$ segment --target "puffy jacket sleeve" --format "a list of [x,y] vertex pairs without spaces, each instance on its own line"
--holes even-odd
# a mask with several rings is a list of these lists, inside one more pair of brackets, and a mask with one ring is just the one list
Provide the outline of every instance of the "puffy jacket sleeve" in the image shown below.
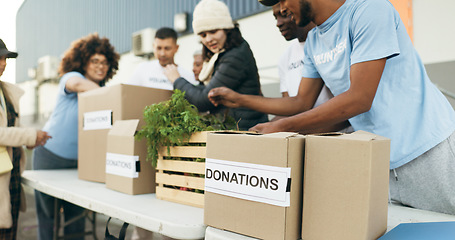
[[234,48],[223,54],[219,57],[215,65],[215,69],[209,84],[204,87],[196,86],[193,85],[182,78],[177,79],[174,83],[174,88],[179,89],[186,92],[185,96],[189,102],[195,105],[199,111],[210,111],[216,108],[208,99],[208,93],[213,88],[225,86],[235,91],[245,80],[247,73],[247,69],[249,69],[249,64],[245,60],[244,54],[240,48]]

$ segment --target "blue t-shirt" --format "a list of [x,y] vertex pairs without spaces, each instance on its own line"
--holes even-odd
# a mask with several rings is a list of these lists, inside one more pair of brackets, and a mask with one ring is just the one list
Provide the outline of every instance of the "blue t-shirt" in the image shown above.
[[455,129],[455,113],[447,100],[429,79],[420,58],[415,50],[398,13],[388,0],[347,0],[333,15],[322,24],[309,32],[305,47],[305,55],[303,76],[309,78],[322,78],[335,97],[350,88],[350,68],[353,64],[380,59],[387,58],[386,64],[371,109],[367,112],[348,119],[355,130],[363,130],[387,137],[391,139],[391,150],[390,169],[396,168],[414,159],[446,139]]
[[68,159],[77,160],[78,156],[78,100],[76,92],[68,92],[65,87],[67,80],[72,77],[86,78],[78,72],[70,72],[63,75],[59,83],[57,102],[54,110],[45,125],[42,131],[47,131],[52,138],[48,140],[44,147],[58,156]]

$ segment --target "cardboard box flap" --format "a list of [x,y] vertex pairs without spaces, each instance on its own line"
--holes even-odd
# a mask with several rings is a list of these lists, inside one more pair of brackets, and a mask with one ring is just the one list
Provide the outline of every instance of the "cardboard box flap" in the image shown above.
[[223,130],[219,131],[210,132],[208,133],[221,134],[228,134],[239,135],[243,134],[248,135],[254,135],[262,137],[273,138],[277,138],[281,139],[293,137],[298,136],[304,137],[304,136],[294,132],[279,132],[266,134],[262,134],[252,131],[240,131],[226,130]]
[[110,89],[116,86],[111,86],[110,88],[104,87],[99,88],[90,90],[91,91],[87,91],[79,93],[78,94],[78,95],[82,95],[84,97],[101,95],[107,95],[109,91],[113,91]]
[[316,133],[306,135],[308,136],[321,136],[330,137],[334,137],[342,135],[346,134],[345,133],[337,132],[325,132],[323,133]]
[[113,125],[108,134],[109,135],[128,136],[134,136],[137,129],[139,123],[139,119],[132,119],[130,120],[119,120],[115,121]]
[[304,136],[297,133],[293,132],[278,132],[274,133],[266,134],[262,135],[262,137],[273,138],[287,138],[299,136],[299,135],[303,137]]
[[209,133],[220,134],[240,134],[257,135],[262,135],[262,134],[252,131],[248,131],[232,130],[218,130],[216,131],[208,131]]
[[360,130],[350,134],[338,133],[331,133],[312,135],[307,135],[307,137],[327,137],[334,138],[332,137],[348,140],[363,141],[382,140],[389,140],[388,138],[371,133],[364,131]]
[[375,134],[360,130],[350,134],[345,134],[340,136],[341,138],[362,141],[382,140],[389,140],[389,139]]
[[366,135],[370,136],[370,139],[373,140],[390,140],[389,138],[378,135],[371,133],[361,130],[359,130],[351,134],[358,135]]

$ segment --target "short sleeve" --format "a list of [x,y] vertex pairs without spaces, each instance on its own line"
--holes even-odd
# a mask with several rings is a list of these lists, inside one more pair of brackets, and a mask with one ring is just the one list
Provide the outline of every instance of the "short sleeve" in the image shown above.
[[61,79],[60,78],[58,94],[67,95],[72,94],[76,94],[76,93],[68,91],[65,86],[66,86],[66,82],[69,81],[67,80],[73,77],[79,77],[85,79],[85,78],[81,73],[73,71],[74,72],[69,72],[63,75]]
[[[312,42],[307,40],[304,46],[304,52],[305,54],[304,59],[304,63],[302,73],[302,77],[309,78],[321,78],[321,77],[314,65],[314,64],[311,57],[309,56],[312,56],[311,51],[310,52]],[[311,32],[309,34],[314,32],[312,29]]]
[[288,88],[286,78],[286,73],[287,57],[286,59],[287,55],[285,52],[280,58],[278,65],[278,71],[280,83],[280,91],[281,93],[286,92],[288,92]]
[[397,35],[397,29],[400,20],[398,14],[392,5],[388,1],[370,0],[359,6],[353,14],[351,28],[351,40],[352,44],[351,65],[356,63],[375,60],[383,58],[392,58],[400,53]]

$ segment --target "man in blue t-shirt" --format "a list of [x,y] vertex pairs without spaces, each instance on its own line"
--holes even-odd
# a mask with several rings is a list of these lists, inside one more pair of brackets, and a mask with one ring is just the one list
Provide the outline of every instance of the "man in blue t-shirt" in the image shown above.
[[[317,26],[309,32],[305,46],[304,66],[298,96],[291,98],[273,99],[254,96],[241,95],[223,88],[213,90],[208,94],[214,104],[223,104],[229,107],[245,107],[272,114],[294,116],[277,121],[257,125],[251,129],[263,133],[286,131],[298,131],[315,129],[346,120],[350,122],[354,130],[365,130],[391,139],[391,149],[390,166],[392,170],[390,181],[391,197],[407,205],[428,210],[455,214],[455,156],[451,149],[455,149],[455,114],[451,106],[439,90],[432,84],[397,12],[388,0],[281,0],[281,12],[289,15],[302,27],[312,20]],[[317,91],[324,83],[336,97],[312,110]],[[265,5],[273,5],[279,0],[258,0]]]

